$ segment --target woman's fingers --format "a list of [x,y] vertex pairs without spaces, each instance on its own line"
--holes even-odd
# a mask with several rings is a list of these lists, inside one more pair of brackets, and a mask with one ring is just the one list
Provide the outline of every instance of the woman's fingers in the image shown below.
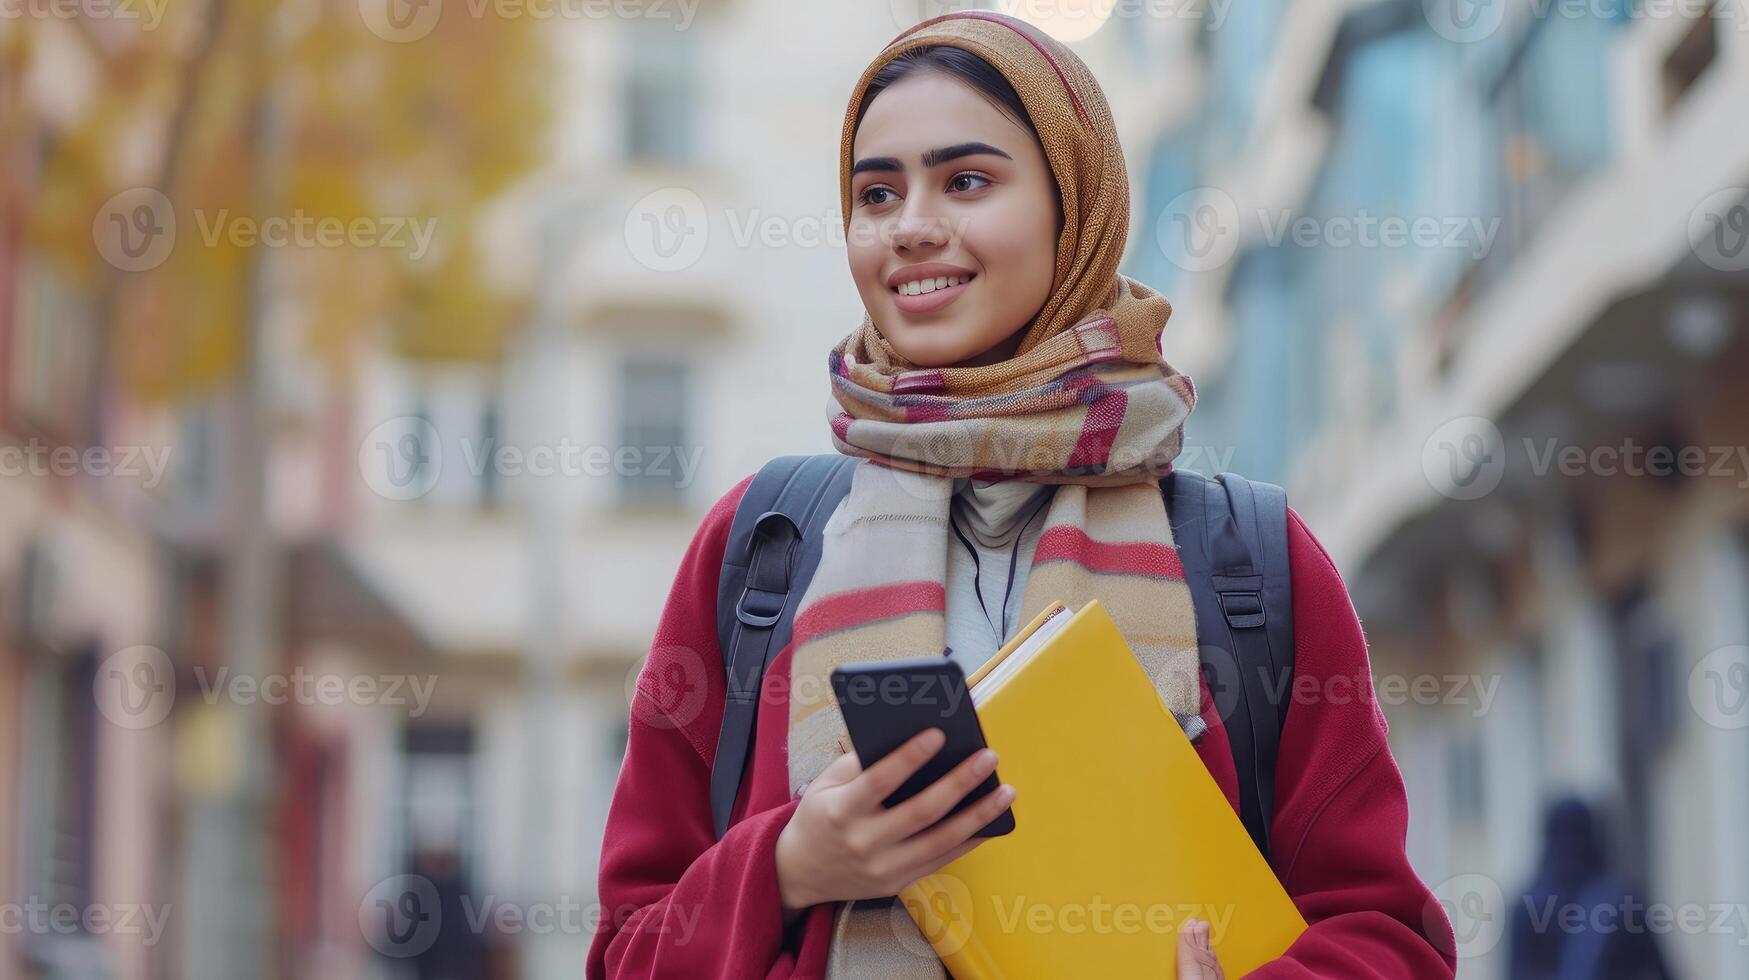
[[975,846],[988,838],[972,838],[973,834],[1007,809],[1015,797],[1015,787],[1004,783],[994,791],[973,803],[960,812],[929,829],[908,838],[894,846],[894,859],[903,867],[928,864],[965,842]]
[[943,854],[938,855],[924,864],[909,870],[905,887],[951,863],[983,843],[988,838],[970,838]]
[[847,801],[854,812],[880,812],[882,802],[939,751],[945,741],[945,735],[940,728],[931,728],[919,733],[866,769],[847,785],[848,796]]
[[1181,928],[1177,955],[1179,980],[1224,980],[1224,973],[1212,949],[1210,941],[1210,923],[1201,920],[1188,919]]
[[881,838],[888,840],[902,840],[936,823],[995,770],[997,757],[993,749],[985,748],[971,755],[919,793],[888,811],[881,818]]

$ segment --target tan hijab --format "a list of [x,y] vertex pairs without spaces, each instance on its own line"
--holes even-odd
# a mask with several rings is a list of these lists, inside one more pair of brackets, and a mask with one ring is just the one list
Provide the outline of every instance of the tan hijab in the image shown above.
[[[1127,171],[1111,110],[1096,80],[1081,60],[1064,45],[1022,20],[991,12],[965,11],[929,19],[901,34],[862,73],[849,100],[842,131],[840,159],[841,209],[847,219],[853,210],[851,172],[855,131],[871,79],[894,58],[915,48],[945,44],[972,52],[993,65],[1015,88],[1035,128],[1061,195],[1063,215],[1051,292],[1029,327],[1013,359],[984,367],[943,370],[948,395],[1020,379],[1049,367],[1053,360],[1047,342],[1101,310],[1117,318],[1125,361],[1161,364],[1159,334],[1172,310],[1168,300],[1154,290],[1116,272],[1127,240],[1130,204]],[[887,345],[867,315],[847,342],[856,360],[894,374],[914,368]]]

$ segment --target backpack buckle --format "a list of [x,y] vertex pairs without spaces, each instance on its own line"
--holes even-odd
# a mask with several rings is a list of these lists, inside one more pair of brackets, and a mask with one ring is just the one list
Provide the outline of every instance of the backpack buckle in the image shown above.
[[1264,584],[1262,574],[1221,574],[1217,572],[1211,576],[1212,582],[1218,603],[1230,627],[1236,629],[1249,629],[1265,626],[1265,616],[1262,595]]
[[[758,628],[770,628],[778,622],[787,603],[787,593],[781,594],[755,589],[750,585],[745,587],[736,605],[735,614],[738,621],[747,626]],[[749,608],[748,600],[750,595],[755,595],[765,601],[753,608]]]

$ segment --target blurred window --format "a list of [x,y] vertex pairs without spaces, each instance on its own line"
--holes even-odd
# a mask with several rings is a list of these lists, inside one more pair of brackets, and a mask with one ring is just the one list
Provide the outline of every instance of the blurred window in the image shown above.
[[21,269],[18,325],[13,339],[11,388],[17,410],[33,424],[44,428],[54,437],[71,442],[87,438],[84,395],[89,389],[86,376],[91,352],[90,307],[63,278],[41,263],[25,261]]
[[697,102],[696,48],[690,31],[676,31],[664,26],[635,25],[627,28],[623,80],[626,158],[631,161],[683,166],[693,161]]
[[687,420],[689,408],[690,369],[684,361],[628,358],[621,373],[620,406],[620,438],[613,464],[620,481],[622,504],[670,506],[681,499],[681,480],[676,457],[687,447]]
[[442,852],[456,855],[463,871],[474,869],[476,816],[474,801],[474,739],[471,727],[457,726],[415,726],[404,731],[403,791],[395,796],[401,811],[399,823],[404,851],[403,866],[412,867],[418,852]]
[[[480,445],[490,451],[499,445],[502,434],[501,404],[497,393],[491,393],[487,398],[481,412],[480,425]],[[484,507],[495,507],[501,501],[502,483],[497,467],[488,465],[481,469],[480,504]]]
[[1494,170],[1498,181],[1499,209],[1503,221],[1498,241],[1483,263],[1484,279],[1492,280],[1516,265],[1516,260],[1567,193],[1581,178],[1604,163],[1609,155],[1613,40],[1616,22],[1610,17],[1594,16],[1533,18],[1522,41],[1513,49],[1491,90],[1491,105],[1496,125]]
[[1447,746],[1449,790],[1452,820],[1460,827],[1478,827],[1485,816],[1483,755],[1481,743],[1476,731],[1472,729],[1461,729],[1454,726]]
[[27,813],[24,840],[28,893],[50,904],[84,907],[92,900],[92,865],[94,852],[95,744],[98,726],[92,687],[98,679],[96,651],[86,648],[71,657],[37,646],[27,711],[26,731],[43,742],[27,764],[25,793]]
[[211,401],[202,401],[183,410],[179,419],[180,437],[176,454],[178,488],[175,498],[177,504],[191,514],[216,512],[219,507],[216,465],[219,435],[215,404]]
[[1211,135],[1216,142],[1215,154],[1222,159],[1238,154],[1243,148],[1256,115],[1257,101],[1262,83],[1267,76],[1285,5],[1283,0],[1249,0],[1228,6],[1224,21],[1208,17],[1200,37],[1206,40],[1212,76],[1213,105],[1210,119],[1219,121]]
[[[1181,211],[1167,216],[1165,211],[1169,205],[1180,208],[1196,202],[1174,200],[1198,186],[1200,176],[1198,162],[1205,131],[1200,119],[1193,119],[1160,137],[1147,159],[1144,193],[1147,207],[1144,212],[1154,223],[1144,228],[1146,247],[1133,248],[1125,255],[1126,272],[1166,294],[1173,293],[1183,274],[1181,262],[1198,257],[1195,249],[1201,242],[1194,236],[1209,229],[1196,224],[1199,215]],[[1160,236],[1177,236],[1175,241],[1162,240]]]

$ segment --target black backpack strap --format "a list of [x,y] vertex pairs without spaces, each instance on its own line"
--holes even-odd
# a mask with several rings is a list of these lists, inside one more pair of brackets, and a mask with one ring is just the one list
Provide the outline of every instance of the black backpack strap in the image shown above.
[[1281,488],[1225,472],[1213,481],[1194,472],[1174,470],[1163,482],[1171,524],[1195,607],[1203,671],[1220,711],[1234,758],[1239,785],[1242,821],[1265,859],[1270,857],[1269,824],[1274,812],[1275,773],[1281,734],[1289,704],[1294,666],[1291,579],[1287,548],[1286,496]]
[[725,833],[750,752],[758,712],[760,691],[769,658],[789,642],[795,606],[790,597],[799,597],[819,563],[824,525],[847,492],[858,458],[837,454],[784,456],[771,461],[753,478],[737,507],[726,546],[717,599],[718,640],[724,661],[726,693],[723,718],[711,776],[711,798],[714,829],[718,839]]

